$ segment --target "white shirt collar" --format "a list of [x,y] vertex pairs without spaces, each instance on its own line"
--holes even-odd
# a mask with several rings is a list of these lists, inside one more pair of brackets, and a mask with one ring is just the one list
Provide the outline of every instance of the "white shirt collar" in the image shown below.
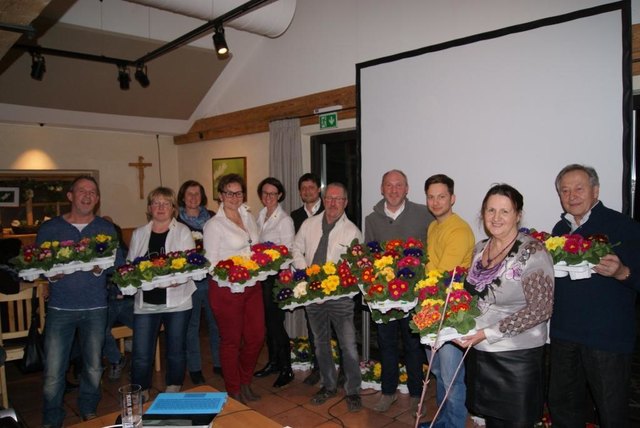
[[312,208],[311,212],[308,210],[306,204],[303,205],[308,217],[311,217],[315,215],[318,211],[320,207],[321,203],[321,198],[319,198],[316,202]]
[[391,212],[388,208],[387,206],[387,202],[385,200],[384,207],[384,211],[386,215],[394,220],[396,220],[398,216],[402,213],[405,207],[406,201],[405,199],[402,204],[395,212]]

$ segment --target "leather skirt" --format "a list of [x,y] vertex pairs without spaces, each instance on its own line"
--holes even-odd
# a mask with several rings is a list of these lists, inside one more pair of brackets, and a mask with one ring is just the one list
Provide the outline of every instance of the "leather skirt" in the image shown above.
[[467,384],[467,408],[474,414],[510,421],[533,424],[539,422],[543,417],[544,394],[544,346],[530,349],[499,352],[485,352],[472,349],[469,353],[466,364]]

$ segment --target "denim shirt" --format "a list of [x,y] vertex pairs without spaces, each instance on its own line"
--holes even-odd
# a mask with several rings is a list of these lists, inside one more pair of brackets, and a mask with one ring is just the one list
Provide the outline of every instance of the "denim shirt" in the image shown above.
[[[60,280],[49,283],[49,294],[48,307],[65,310],[79,310],[107,308],[107,289],[106,285],[107,275],[105,270],[97,277],[92,271],[86,272],[79,271],[63,276]],[[46,241],[62,241],[69,240],[78,241],[84,237],[93,237],[99,234],[104,234],[116,236],[116,230],[112,223],[97,216],[80,232],[76,227],[66,221],[61,215],[41,224],[36,239],[37,246]],[[121,250],[118,248],[115,266],[121,265],[124,260]]]

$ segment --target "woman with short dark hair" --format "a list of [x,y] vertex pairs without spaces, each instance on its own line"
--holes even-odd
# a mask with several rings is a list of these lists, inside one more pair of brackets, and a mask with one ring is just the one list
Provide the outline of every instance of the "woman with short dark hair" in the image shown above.
[[[261,370],[255,373],[255,377],[264,377],[274,373],[280,373],[273,386],[277,388],[290,384],[294,377],[291,364],[289,337],[284,327],[285,313],[274,301],[273,288],[277,274],[269,277],[262,282],[263,292],[263,303],[265,312],[266,334],[269,359],[267,365]],[[260,242],[270,242],[291,248],[295,234],[293,220],[282,208],[279,203],[285,199],[286,193],[284,187],[280,181],[272,176],[261,181],[258,187],[258,195],[264,207],[259,213],[257,221]]]

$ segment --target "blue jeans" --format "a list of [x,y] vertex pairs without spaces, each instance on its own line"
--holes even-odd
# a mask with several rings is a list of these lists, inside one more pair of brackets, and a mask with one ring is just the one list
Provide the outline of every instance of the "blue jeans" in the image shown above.
[[63,398],[65,387],[65,376],[69,363],[69,358],[73,342],[77,332],[82,362],[78,400],[78,407],[81,416],[96,413],[96,409],[101,397],[100,382],[103,370],[101,360],[107,314],[107,308],[88,310],[60,310],[53,308],[48,308],[46,317],[45,348],[46,361],[44,371],[44,380],[43,425],[50,425],[56,427],[62,426],[65,415],[63,407]]
[[[464,428],[467,417],[467,410],[465,404],[466,396],[465,373],[465,369],[463,362],[464,352],[458,347],[451,343],[446,343],[436,351],[432,365],[431,371],[437,379],[436,398],[438,406],[443,402],[447,389],[451,388],[445,404],[433,426],[435,428]],[[454,379],[454,375],[459,365],[461,366]],[[428,353],[433,352],[428,349]]]
[[186,364],[186,332],[191,310],[176,312],[166,312],[150,314],[134,314],[133,333],[133,353],[131,375],[132,383],[141,385],[143,390],[150,389],[151,383],[155,346],[161,324],[165,325],[165,338],[166,372],[165,381],[166,385],[182,385],[184,380]]
[[312,304],[306,307],[306,312],[315,337],[315,348],[323,386],[328,389],[333,390],[337,389],[337,375],[331,349],[331,326],[335,330],[340,348],[343,361],[343,370],[345,374],[345,390],[347,395],[359,394],[361,383],[361,377],[354,322],[354,301],[350,298],[343,298],[336,300],[327,301],[321,304]]
[[386,324],[376,324],[378,343],[381,355],[381,364],[382,368],[381,381],[381,390],[383,394],[388,395],[394,394],[398,386],[399,378],[399,369],[398,330],[400,333],[403,344],[405,361],[408,379],[407,386],[411,397],[420,397],[422,392],[423,380],[423,373],[422,368],[425,357],[423,347],[420,343],[420,339],[418,335],[411,332],[409,325],[410,317],[392,321]]
[[571,428],[576,427],[584,427],[586,422],[587,394],[590,389],[599,418],[600,428],[620,428],[629,427],[629,398],[631,366],[632,355],[622,354],[599,350],[580,344],[552,338],[550,348],[550,386],[548,403],[554,426]]
[[186,356],[188,370],[192,372],[201,371],[202,367],[201,361],[200,342],[200,333],[199,335],[201,317],[201,313],[204,312],[209,336],[209,342],[213,364],[214,367],[220,367],[219,345],[220,341],[218,326],[208,301],[208,280],[204,280],[196,282],[197,289],[192,295],[192,310],[187,329]]
[[103,352],[103,356],[107,359],[110,364],[116,364],[120,361],[121,355],[116,341],[112,335],[111,330],[117,322],[130,328],[133,328],[133,313],[134,297],[124,297],[120,299],[113,298],[109,300],[107,323],[105,335],[105,342]]

